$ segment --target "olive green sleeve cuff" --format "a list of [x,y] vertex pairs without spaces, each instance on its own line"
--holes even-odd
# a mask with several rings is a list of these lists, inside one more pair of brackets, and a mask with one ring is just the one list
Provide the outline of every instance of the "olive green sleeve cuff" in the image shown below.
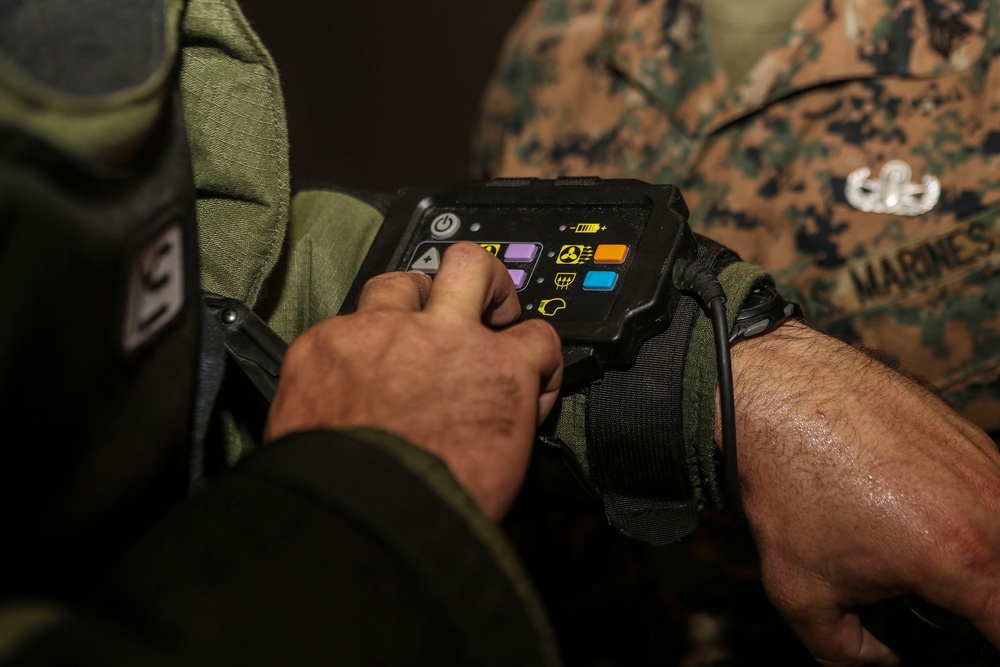
[[[691,479],[700,505],[709,504],[720,508],[724,503],[723,484],[718,465],[719,452],[714,439],[717,375],[716,353],[711,321],[708,317],[699,317],[694,326],[684,370],[684,441],[688,450],[688,460],[691,466]],[[717,277],[727,297],[726,306],[728,326],[731,331],[737,315],[750,292],[756,286],[773,282],[769,274],[760,266],[745,262],[735,262],[724,269]]]

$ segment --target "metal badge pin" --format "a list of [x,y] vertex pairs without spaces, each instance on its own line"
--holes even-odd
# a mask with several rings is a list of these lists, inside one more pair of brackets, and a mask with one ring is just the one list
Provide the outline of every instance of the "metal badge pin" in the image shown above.
[[925,175],[920,183],[911,182],[912,171],[909,165],[901,160],[892,160],[883,166],[877,179],[870,178],[872,171],[868,168],[861,168],[854,171],[846,178],[845,195],[850,204],[861,211],[908,216],[921,215],[931,210],[939,201],[941,189],[939,180],[931,175]]

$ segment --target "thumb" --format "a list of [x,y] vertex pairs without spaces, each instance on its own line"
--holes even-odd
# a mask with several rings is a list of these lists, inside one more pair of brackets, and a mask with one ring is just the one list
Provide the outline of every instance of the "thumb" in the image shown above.
[[794,619],[789,619],[790,625],[819,664],[825,667],[852,667],[862,665],[877,665],[887,667],[895,667],[901,663],[896,654],[867,630],[863,626],[857,614],[836,609],[830,609],[826,611],[812,609]]

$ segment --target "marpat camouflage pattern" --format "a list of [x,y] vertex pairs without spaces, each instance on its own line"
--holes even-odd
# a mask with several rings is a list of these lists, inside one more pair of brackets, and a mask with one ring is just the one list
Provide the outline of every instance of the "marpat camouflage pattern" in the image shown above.
[[764,53],[742,81],[731,82],[716,61],[698,2],[691,0],[537,0],[509,35],[496,75],[485,94],[475,167],[481,177],[583,175],[635,178],[678,185],[691,209],[691,225],[772,272],[784,292],[802,303],[809,321],[833,334],[882,352],[893,362],[936,385],[968,417],[995,436],[1000,428],[1000,99],[1000,3],[972,0],[815,0],[804,7],[783,42]]

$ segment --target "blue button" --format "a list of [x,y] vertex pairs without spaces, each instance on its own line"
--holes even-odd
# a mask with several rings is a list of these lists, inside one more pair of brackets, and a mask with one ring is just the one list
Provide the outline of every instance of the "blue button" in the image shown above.
[[613,289],[616,283],[618,274],[613,271],[589,271],[584,278],[583,285],[583,290],[604,291],[609,291]]
[[516,289],[521,289],[525,285],[528,275],[524,270],[516,269],[507,269],[514,283]]

